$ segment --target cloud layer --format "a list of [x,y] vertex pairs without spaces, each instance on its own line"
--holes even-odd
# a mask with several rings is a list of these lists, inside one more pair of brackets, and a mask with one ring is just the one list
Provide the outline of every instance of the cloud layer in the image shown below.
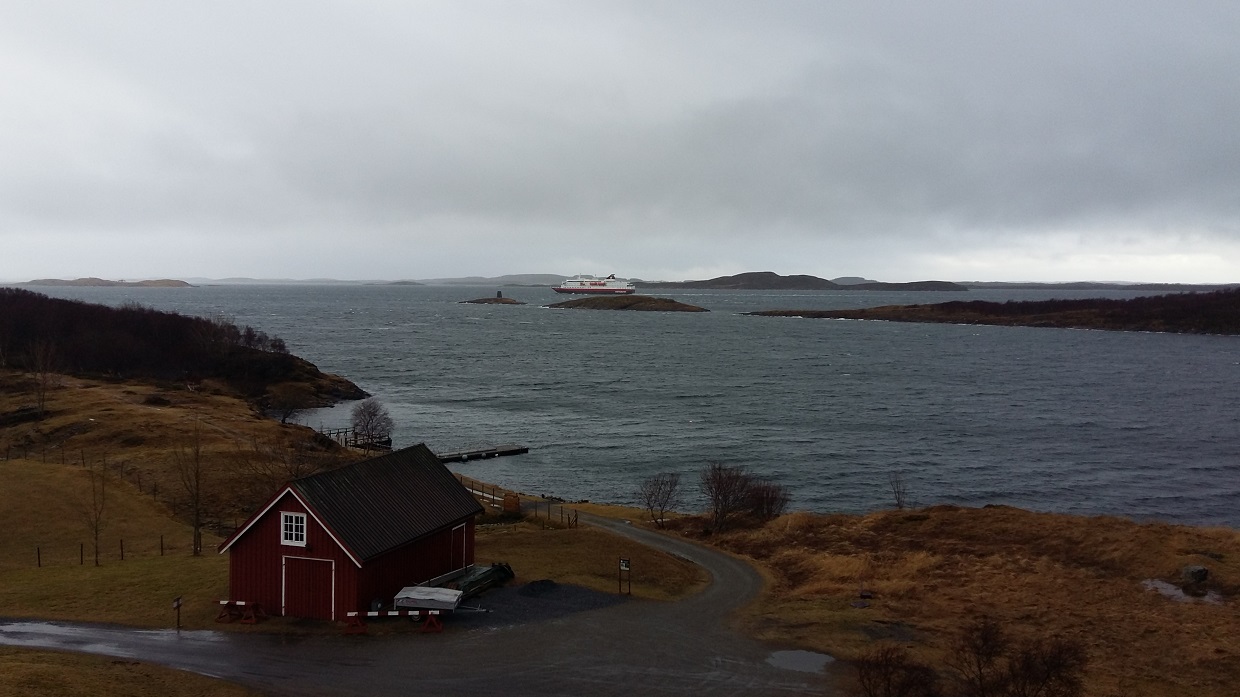
[[591,272],[674,279],[752,270],[912,279],[1240,281],[1240,89],[1240,6],[1227,2],[1078,4],[713,2],[135,3],[9,3],[0,10],[0,237],[0,279],[79,275],[406,278],[527,272]]

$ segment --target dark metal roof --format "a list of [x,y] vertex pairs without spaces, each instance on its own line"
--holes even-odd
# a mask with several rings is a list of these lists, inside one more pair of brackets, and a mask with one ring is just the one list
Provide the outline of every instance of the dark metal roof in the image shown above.
[[295,480],[288,486],[294,489],[358,559],[365,561],[445,527],[482,513],[482,507],[425,445],[420,444],[338,469]]

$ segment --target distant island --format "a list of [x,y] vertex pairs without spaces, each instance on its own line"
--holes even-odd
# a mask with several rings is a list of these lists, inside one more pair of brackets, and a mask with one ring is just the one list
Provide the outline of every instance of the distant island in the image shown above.
[[661,289],[790,290],[858,290],[881,291],[968,291],[966,286],[946,281],[923,281],[903,283],[887,283],[854,279],[862,282],[843,284],[810,275],[791,275],[785,276],[772,272],[748,272],[730,276],[724,276],[706,280],[674,282],[660,282],[632,281],[638,288]]
[[889,306],[849,310],[773,310],[745,313],[749,315],[818,318],[883,320],[891,321],[1096,329],[1105,330],[1236,335],[1240,333],[1240,288],[1207,292],[1174,294],[1124,299],[1096,299],[1029,301],[1018,302],[956,301],[938,304]]
[[551,304],[549,308],[572,309],[618,310],[674,312],[709,312],[704,308],[676,301],[671,299],[640,295],[610,295],[587,297]]
[[524,305],[525,303],[514,299],[497,296],[498,297],[489,297],[463,301],[460,301],[460,304],[490,304],[513,305]]
[[194,287],[189,283],[181,280],[165,279],[134,281],[115,281],[92,277],[69,280],[63,279],[35,279],[19,285],[50,287],[159,287],[167,288],[174,287]]

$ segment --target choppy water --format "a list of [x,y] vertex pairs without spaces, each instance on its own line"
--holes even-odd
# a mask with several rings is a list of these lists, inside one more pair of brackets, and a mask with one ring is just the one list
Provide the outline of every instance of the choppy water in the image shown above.
[[[819,511],[862,511],[890,505],[887,474],[901,472],[915,503],[1008,504],[1039,510],[1105,514],[1240,527],[1240,415],[1240,338],[1068,330],[745,317],[739,311],[781,308],[834,308],[965,299],[1036,299],[1098,295],[1041,291],[974,291],[967,294],[844,292],[658,292],[711,309],[712,313],[680,314],[549,310],[541,306],[558,299],[549,289],[505,288],[505,295],[530,302],[524,306],[461,305],[457,301],[494,295],[496,289],[392,286],[222,286],[185,289],[49,289],[49,294],[116,304],[128,300],[191,314],[222,312],[286,340],[293,352],[354,381],[383,400],[398,421],[397,445],[425,442],[434,449],[513,441],[530,445],[531,454],[462,465],[467,474],[533,493],[553,493],[566,498],[632,502],[637,482],[654,471],[680,471],[692,490],[699,468],[711,461],[742,464],[793,489],[793,507]],[[349,405],[306,416],[315,427],[347,425]]]

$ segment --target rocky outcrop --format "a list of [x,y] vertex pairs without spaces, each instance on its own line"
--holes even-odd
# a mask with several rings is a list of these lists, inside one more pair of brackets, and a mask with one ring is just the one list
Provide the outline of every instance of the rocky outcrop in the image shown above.
[[485,304],[508,305],[522,305],[526,303],[510,298],[498,297],[492,298],[482,298],[464,301],[460,301],[460,304]]
[[649,311],[672,312],[709,312],[704,308],[679,302],[671,299],[640,295],[611,295],[586,297],[552,304],[548,306],[552,308],[579,309]]

